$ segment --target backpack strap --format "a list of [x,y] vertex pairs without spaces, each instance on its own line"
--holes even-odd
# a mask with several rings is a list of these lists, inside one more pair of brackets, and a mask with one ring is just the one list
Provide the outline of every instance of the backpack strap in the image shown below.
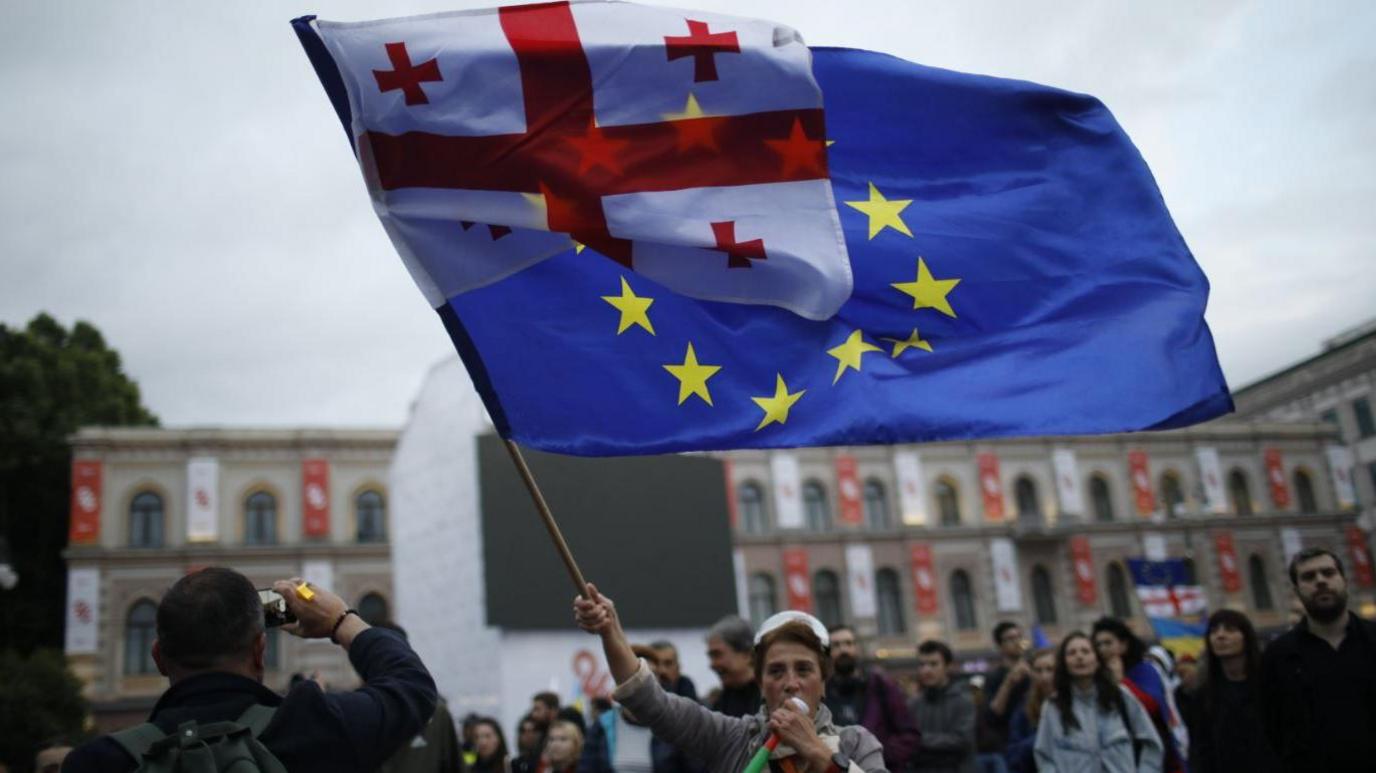
[[277,708],[256,703],[247,708],[237,719],[238,723],[248,728],[254,738],[260,737],[270,723],[275,714]]
[[110,734],[110,738],[116,742],[126,753],[130,755],[136,764],[141,762],[145,752],[168,735],[156,725],[150,722],[146,722],[136,726]]

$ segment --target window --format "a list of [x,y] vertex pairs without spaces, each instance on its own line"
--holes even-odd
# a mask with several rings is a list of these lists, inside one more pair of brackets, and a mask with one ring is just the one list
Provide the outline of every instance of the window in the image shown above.
[[1353,401],[1353,406],[1359,438],[1365,438],[1376,435],[1376,421],[1373,417],[1372,409],[1368,397],[1362,397]]
[[955,570],[950,577],[950,590],[953,608],[956,620],[956,629],[963,631],[977,630],[978,625],[970,577],[964,570]]
[[1320,419],[1323,422],[1330,424],[1341,431],[1341,425],[1338,413],[1335,407],[1322,412]]
[[1036,564],[1033,568],[1031,577],[1037,623],[1047,625],[1052,625],[1056,623],[1057,615],[1055,605],[1055,600],[1050,575],[1044,566]]
[[1257,611],[1266,611],[1273,610],[1274,606],[1264,560],[1260,555],[1254,554],[1248,560],[1249,577],[1254,606]]
[[1019,521],[1026,521],[1041,522],[1042,514],[1036,484],[1028,476],[1020,476],[1015,483],[1015,495]]
[[371,592],[364,595],[360,600],[357,608],[359,617],[370,625],[377,625],[390,621],[389,606],[386,600],[380,593]]
[[867,524],[873,529],[887,529],[891,527],[890,513],[884,485],[878,480],[872,478],[865,481],[863,492],[864,511]]
[[1228,475],[1228,486],[1230,498],[1232,502],[1233,510],[1236,515],[1249,516],[1254,512],[1246,475],[1241,470],[1235,469]]
[[747,481],[740,486],[737,491],[738,515],[740,521],[738,525],[742,532],[746,534],[763,534],[766,530],[766,520],[763,489],[759,484],[753,481]]
[[838,625],[842,622],[839,582],[836,573],[823,569],[814,574],[812,591],[817,618],[827,627]]
[[1160,487],[1162,504],[1167,518],[1174,518],[1179,517],[1182,511],[1185,499],[1179,475],[1172,471],[1167,471],[1161,476]]
[[385,504],[382,494],[378,491],[369,489],[359,493],[355,500],[356,540],[361,543],[386,542]]
[[129,546],[137,548],[158,548],[163,546],[164,518],[163,499],[156,493],[145,491],[136,495],[131,502],[129,516]]
[[1089,483],[1089,489],[1095,520],[1099,522],[1112,522],[1115,517],[1111,494],[1108,482],[1103,475],[1093,475]]
[[152,656],[151,649],[156,636],[156,603],[147,599],[142,599],[131,607],[127,616],[125,630],[124,671],[126,675],[158,674],[157,668]]
[[765,573],[757,573],[751,576],[749,583],[749,593],[750,617],[753,624],[757,626],[769,617],[777,612],[777,607],[775,589],[775,583],[772,577]]
[[1121,564],[1115,562],[1108,565],[1107,574],[1107,583],[1109,606],[1109,614],[1113,617],[1126,620],[1132,616],[1132,608],[1125,573]]
[[878,631],[880,635],[898,635],[904,633],[905,627],[902,598],[899,583],[898,573],[889,567],[876,571],[875,581],[878,615]]
[[245,544],[266,545],[276,544],[276,499],[269,493],[260,491],[252,494],[245,500],[245,517],[244,538]]
[[1298,468],[1294,473],[1293,480],[1298,506],[1301,513],[1316,513],[1318,509],[1314,488],[1311,477],[1307,471]]
[[961,516],[957,491],[953,483],[947,477],[937,480],[935,490],[941,526],[959,526],[961,522]]
[[831,522],[830,510],[826,492],[822,485],[814,480],[809,480],[802,486],[802,495],[808,528],[813,531],[823,532],[829,530]]

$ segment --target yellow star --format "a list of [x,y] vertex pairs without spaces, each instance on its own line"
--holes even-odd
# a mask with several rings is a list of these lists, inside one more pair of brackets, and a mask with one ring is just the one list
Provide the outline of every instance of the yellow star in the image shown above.
[[947,300],[947,296],[961,279],[934,279],[923,260],[919,257],[917,278],[912,282],[892,283],[893,287],[913,298],[913,309],[933,308],[953,318],[957,316]]
[[881,338],[881,340],[887,341],[893,343],[894,347],[891,357],[896,358],[909,348],[918,348],[931,353],[933,350],[929,341],[920,338],[918,330],[914,328],[911,334],[906,340],[902,340],[893,338]]
[[720,366],[699,364],[691,341],[688,345],[684,363],[680,365],[664,365],[663,367],[680,382],[678,404],[682,405],[689,395],[697,395],[711,407],[712,401],[707,385],[707,380],[717,373],[721,368]]
[[786,424],[790,408],[805,394],[806,390],[801,390],[796,393],[789,393],[781,374],[776,374],[776,391],[772,397],[754,397],[750,398],[764,411],[764,416],[755,430],[756,432],[772,423]]
[[849,206],[860,211],[868,216],[868,235],[871,240],[885,227],[890,227],[910,237],[912,233],[899,214],[911,204],[911,200],[888,200],[878,190],[872,182],[869,182],[869,200],[844,202]]
[[882,349],[863,340],[861,330],[856,329],[848,337],[844,343],[828,350],[827,353],[839,360],[833,383],[837,383],[844,372],[848,369],[853,369],[859,372],[863,354],[870,352],[882,351]]
[[586,249],[586,245],[583,244],[575,240],[571,240],[576,254],[580,254]]
[[617,332],[618,336],[633,325],[638,325],[654,336],[655,332],[648,318],[647,311],[655,299],[636,296],[632,291],[624,275],[621,279],[621,296],[601,296],[602,299],[620,311],[620,318]]
[[706,115],[700,106],[694,94],[690,92],[687,98],[685,108],[682,112],[674,113],[665,113],[661,116],[668,121],[673,121],[706,117]]

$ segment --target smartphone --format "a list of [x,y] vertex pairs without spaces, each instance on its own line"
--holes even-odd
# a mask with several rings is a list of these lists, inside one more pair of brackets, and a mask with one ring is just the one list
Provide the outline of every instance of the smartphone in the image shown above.
[[287,606],[284,598],[279,593],[272,589],[259,589],[258,593],[263,609],[266,628],[271,628],[281,626],[285,624],[296,622],[297,619]]

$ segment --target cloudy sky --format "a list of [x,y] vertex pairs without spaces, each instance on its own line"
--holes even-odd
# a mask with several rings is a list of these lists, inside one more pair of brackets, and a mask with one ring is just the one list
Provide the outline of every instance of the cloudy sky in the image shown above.
[[[485,5],[468,2],[364,2],[162,4],[19,0],[0,13],[0,95],[0,322],[19,326],[39,311],[94,322],[120,351],[151,408],[169,425],[393,425],[400,424],[427,368],[453,351],[440,324],[411,282],[377,222],[338,124],[287,22],[300,12],[345,21]],[[1099,96],[1143,151],[1188,242],[1213,284],[1208,316],[1228,380],[1237,387],[1318,350],[1324,339],[1376,315],[1376,46],[1376,2],[1207,2],[879,2],[702,0],[693,7],[777,20],[798,28],[809,43],[875,49],[934,66],[1042,82]]]

